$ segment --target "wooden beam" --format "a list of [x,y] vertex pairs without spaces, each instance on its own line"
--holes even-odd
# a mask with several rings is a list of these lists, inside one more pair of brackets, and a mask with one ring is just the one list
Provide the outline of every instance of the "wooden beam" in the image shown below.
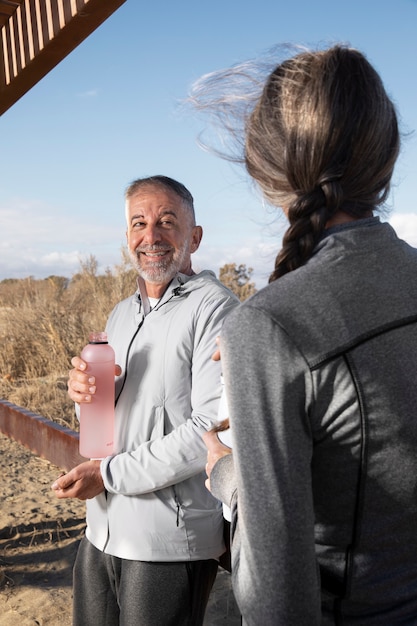
[[117,9],[127,0],[24,0],[16,9],[2,28],[0,34],[0,116],[6,111],[85,39]]

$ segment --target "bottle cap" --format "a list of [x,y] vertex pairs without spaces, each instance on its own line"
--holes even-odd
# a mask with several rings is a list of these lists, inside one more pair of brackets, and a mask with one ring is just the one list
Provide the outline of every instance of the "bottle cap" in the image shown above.
[[108,343],[107,333],[103,332],[91,332],[89,336],[89,343],[91,344]]

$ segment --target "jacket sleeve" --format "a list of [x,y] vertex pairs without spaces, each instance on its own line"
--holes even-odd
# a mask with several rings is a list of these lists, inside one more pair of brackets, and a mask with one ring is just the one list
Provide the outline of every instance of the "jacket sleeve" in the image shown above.
[[220,380],[221,364],[212,360],[212,355],[216,348],[215,338],[220,334],[224,318],[238,302],[228,295],[206,304],[203,316],[199,314],[193,339],[191,404],[192,414],[184,417],[184,422],[170,433],[143,443],[134,450],[106,458],[101,462],[101,471],[107,492],[128,495],[141,495],[161,489],[185,480],[203,471],[206,463],[207,450],[202,438],[202,433],[211,428],[216,421],[218,404],[221,390]]
[[[313,394],[309,369],[302,355],[282,328],[262,310],[244,304],[226,320],[222,335],[222,361],[229,407],[237,492],[232,498],[232,574],[235,595],[245,622],[248,626],[262,624],[284,624],[288,626],[312,626],[320,624],[320,604],[319,581],[315,556],[313,500],[311,478],[312,440],[308,418],[308,408]],[[228,485],[218,486],[215,476],[215,492],[224,496],[233,493]]]
[[212,470],[210,478],[210,482],[211,492],[218,500],[231,507],[233,497],[237,494],[236,481],[233,458],[233,454],[230,454],[223,457],[217,461]]

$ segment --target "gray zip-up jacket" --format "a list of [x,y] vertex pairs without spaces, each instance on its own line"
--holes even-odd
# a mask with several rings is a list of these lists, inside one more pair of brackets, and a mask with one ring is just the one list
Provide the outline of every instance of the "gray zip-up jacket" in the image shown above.
[[[212,492],[232,506],[235,529],[232,556],[234,590],[246,624],[253,626],[310,626],[325,624],[389,626],[417,624],[417,251],[398,238],[390,225],[373,218],[329,230],[306,265],[272,283],[233,312],[225,323],[222,334],[222,361],[231,418],[236,484],[230,483],[232,456],[218,461],[211,476]],[[231,492],[237,483],[238,500]]]
[[220,392],[220,362],[213,362],[212,357],[225,315],[239,302],[208,270],[192,276],[180,274],[174,279],[157,305],[145,316],[140,296],[136,294],[117,305],[109,318],[106,330],[118,364],[122,366],[123,372],[116,382],[116,454],[103,460],[100,467],[107,492],[87,502],[87,538],[99,549],[120,558],[148,561],[180,561],[216,558],[223,552],[221,507],[205,487],[206,448],[200,436],[216,422]]

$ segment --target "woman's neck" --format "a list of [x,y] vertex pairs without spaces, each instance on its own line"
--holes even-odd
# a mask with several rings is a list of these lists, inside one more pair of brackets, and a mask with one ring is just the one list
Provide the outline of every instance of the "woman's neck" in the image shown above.
[[371,210],[359,217],[355,217],[343,211],[339,211],[335,213],[332,217],[326,224],[326,229],[349,222],[356,221],[359,219],[363,219],[373,217],[373,213]]

